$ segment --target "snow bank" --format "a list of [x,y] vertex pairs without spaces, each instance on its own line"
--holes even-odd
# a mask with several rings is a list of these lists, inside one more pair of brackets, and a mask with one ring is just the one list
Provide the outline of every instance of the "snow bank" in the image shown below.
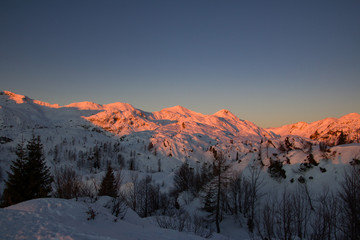
[[[151,224],[150,222],[140,218],[133,212],[129,210],[124,220],[120,220],[114,221],[115,217],[109,213],[111,211],[102,206],[106,198],[94,203],[87,203],[79,201],[49,198],[47,199],[36,199],[17,204],[0,210],[0,239],[49,239],[72,240],[87,240],[91,239],[102,240],[137,240],[144,239],[149,240],[153,239],[160,240],[176,240],[185,239],[196,240],[201,238],[190,233],[179,232],[167,229],[162,229]],[[94,220],[87,220],[88,216],[87,212],[91,207],[97,214]],[[213,239],[225,239],[219,235]]]

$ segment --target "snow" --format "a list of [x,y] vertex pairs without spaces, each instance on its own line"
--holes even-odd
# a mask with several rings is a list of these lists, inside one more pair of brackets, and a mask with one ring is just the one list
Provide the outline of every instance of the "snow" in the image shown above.
[[94,102],[85,101],[84,102],[72,103],[71,104],[64,106],[67,107],[72,107],[76,108],[80,110],[103,110],[103,106],[99,105],[101,104],[92,103]]
[[8,96],[11,100],[16,102],[17,104],[21,104],[25,102],[26,98],[24,95],[21,95],[13,93],[9,91],[3,91],[2,93]]
[[[202,238],[191,233],[182,232],[166,229],[162,229],[156,226],[145,219],[142,219],[129,209],[124,220],[118,219],[115,222],[116,217],[110,214],[110,210],[103,206],[109,198],[105,198],[101,199],[97,202],[93,203],[71,200],[50,198],[48,199],[36,199],[14,205],[0,210],[0,239],[11,239],[15,240],[20,239],[42,239],[85,240],[89,239],[106,240],[137,240],[144,239],[165,240],[186,239],[197,240]],[[98,212],[94,220],[87,220],[88,216],[87,212],[91,208]],[[218,236],[211,239],[224,239],[222,236]]]
[[[82,176],[84,182],[99,184],[104,173],[106,162],[110,161],[116,171],[120,168],[118,161],[118,154],[123,155],[125,163],[123,188],[131,186],[131,175],[138,174],[140,180],[150,174],[155,183],[160,185],[163,192],[172,188],[174,171],[186,161],[197,172],[204,163],[211,163],[213,156],[209,149],[214,148],[223,152],[227,160],[231,165],[229,171],[242,172],[246,176],[256,159],[261,158],[264,165],[261,175],[265,180],[264,191],[276,192],[286,188],[296,188],[299,176],[309,180],[309,189],[316,195],[326,186],[337,187],[346,168],[353,159],[360,159],[360,144],[356,143],[331,147],[325,152],[320,151],[319,142],[308,138],[318,130],[320,138],[331,132],[343,130],[355,143],[359,136],[360,118],[359,113],[352,113],[339,118],[329,118],[310,123],[301,122],[274,129],[263,129],[248,121],[240,119],[228,110],[223,109],[212,115],[197,113],[181,106],[167,108],[157,112],[145,112],[127,103],[116,103],[101,105],[90,102],[80,102],[61,107],[56,104],[49,104],[6,91],[0,93],[0,136],[13,140],[0,144],[0,169],[4,177],[0,181],[0,191],[3,191],[5,174],[15,156],[14,149],[23,137],[27,141],[33,133],[40,135],[44,146],[46,160],[53,170],[63,166],[69,166]],[[148,219],[142,219],[129,209],[124,220],[115,221],[108,209],[103,207],[103,199],[96,203],[86,203],[81,201],[54,199],[36,199],[0,210],[0,239],[201,239],[193,234],[161,229]],[[243,228],[231,218],[226,218],[222,224],[223,235],[214,235],[213,239],[249,239],[247,231]],[[92,153],[95,146],[104,146],[111,147],[110,151],[101,152],[102,167],[96,170],[92,169],[87,162],[87,157]],[[282,162],[286,173],[286,179],[273,179],[266,171],[272,159]],[[179,201],[190,212],[196,212],[201,204],[199,199],[183,193]],[[311,151],[318,165],[304,171],[300,170]],[[89,206],[99,211],[98,218],[88,222],[86,212]],[[132,156],[136,161],[135,171],[128,170],[126,163]],[[279,149],[287,138],[293,147],[284,151]],[[83,153],[83,166],[79,159]],[[154,147],[148,149],[150,141]],[[55,159],[56,148],[59,156]],[[291,178],[296,181],[290,184]],[[312,142],[312,150],[308,147]]]
[[356,113],[351,113],[346,115],[339,118],[328,118],[310,123],[300,122],[293,124],[287,125],[277,128],[270,128],[266,130],[272,132],[281,136],[288,135],[295,135],[307,138],[309,138],[316,132],[320,135],[316,138],[319,140],[334,143],[334,139],[338,136],[341,130],[348,135],[348,139],[355,140],[353,141],[359,140],[360,118],[360,114]]

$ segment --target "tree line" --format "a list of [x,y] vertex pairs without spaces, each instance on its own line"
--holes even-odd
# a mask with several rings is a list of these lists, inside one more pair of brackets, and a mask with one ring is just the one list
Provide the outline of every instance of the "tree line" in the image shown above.
[[[2,206],[7,206],[31,199],[51,196],[68,199],[87,197],[94,200],[100,196],[110,196],[112,200],[108,207],[116,217],[122,218],[129,207],[143,217],[156,216],[157,224],[162,227],[175,229],[181,231],[191,231],[204,237],[210,237],[213,230],[221,234],[221,223],[223,219],[231,217],[238,223],[239,227],[247,228],[252,238],[265,240],[276,239],[359,239],[360,233],[360,183],[360,170],[358,162],[354,161],[344,173],[344,178],[340,185],[339,189],[332,189],[324,188],[322,193],[312,193],[309,189],[307,179],[297,181],[297,187],[290,189],[283,189],[277,193],[266,191],[263,176],[263,166],[261,159],[254,159],[248,167],[247,173],[232,171],[231,165],[221,152],[211,147],[212,158],[199,169],[195,170],[186,162],[175,171],[173,181],[173,188],[169,191],[164,191],[160,185],[155,183],[150,175],[142,177],[135,171],[131,171],[130,182],[124,185],[124,175],[121,168],[114,170],[110,164],[107,165],[106,172],[99,185],[95,182],[83,182],[80,176],[71,167],[63,167],[54,170],[54,177],[50,173],[50,169],[46,166],[40,136],[34,137],[26,143],[22,141],[17,147],[16,154],[17,158],[13,161],[8,174],[2,199]],[[201,199],[201,206],[199,210],[202,214],[186,212],[183,207],[195,199]],[[273,175],[273,169],[268,172]]]

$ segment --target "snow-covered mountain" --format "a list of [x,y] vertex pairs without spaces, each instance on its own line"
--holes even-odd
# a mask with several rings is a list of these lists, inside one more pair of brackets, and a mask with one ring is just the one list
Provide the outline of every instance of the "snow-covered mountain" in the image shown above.
[[[103,105],[90,102],[75,103],[64,106],[54,105],[31,99],[27,97],[6,91],[0,94],[0,127],[4,136],[11,139],[19,137],[19,133],[27,135],[34,131],[46,132],[50,136],[54,129],[56,132],[67,131],[67,134],[57,134],[57,136],[65,136],[77,138],[79,134],[86,134],[90,131],[100,133],[114,139],[125,138],[129,141],[141,141],[147,148],[149,143],[157,154],[174,157],[182,161],[189,158],[196,160],[206,158],[206,151],[212,146],[229,149],[228,145],[232,145],[232,155],[236,153],[245,141],[259,142],[262,137],[273,138],[269,132],[248,121],[240,119],[227,110],[222,110],[212,115],[206,115],[194,112],[181,106],[167,108],[157,112],[145,112],[126,103],[114,103]],[[56,141],[51,144],[56,145],[60,140]]]
[[[203,167],[211,170],[215,151],[221,151],[229,167],[228,172],[235,175],[241,172],[245,179],[249,177],[254,166],[261,166],[261,175],[264,184],[262,188],[263,194],[276,193],[288,188],[296,188],[305,178],[307,191],[314,194],[320,193],[325,186],[336,188],[348,166],[360,163],[360,146],[359,141],[360,115],[355,112],[337,119],[329,118],[312,123],[298,123],[284,126],[280,128],[264,129],[248,121],[240,119],[227,110],[221,110],[211,115],[204,115],[179,106],[164,109],[157,112],[148,112],[138,109],[127,103],[114,103],[101,105],[91,102],[82,102],[61,106],[38,101],[22,95],[6,91],[0,93],[0,195],[3,191],[4,185],[11,162],[16,158],[15,149],[22,139],[29,140],[32,135],[39,135],[44,146],[45,158],[53,173],[64,166],[70,167],[79,175],[84,183],[99,186],[109,162],[117,172],[121,168],[124,178],[122,187],[132,189],[135,174],[140,180],[150,175],[154,184],[161,187],[161,192],[168,192],[173,186],[174,172],[186,161],[194,173],[201,173]],[[87,227],[93,226],[92,222],[82,221],[86,205],[71,200],[34,200],[2,210],[0,219],[1,225],[10,220],[5,226],[5,235],[14,236],[24,224],[27,228],[26,233],[35,236],[41,230],[31,224],[31,218],[35,216],[44,227],[44,235],[60,232],[58,237],[84,239],[93,236],[100,236],[100,239],[116,239],[117,227],[137,230],[148,221],[137,220],[135,225],[128,224],[131,220],[116,224],[111,222],[110,216],[102,206],[97,206],[101,213],[97,223],[106,221],[109,226],[105,228],[115,232],[106,233],[98,227],[93,233]],[[181,206],[193,212],[201,211],[201,201],[199,192],[197,196],[180,195],[178,201]],[[176,236],[175,233],[160,230],[151,226],[146,233],[157,232],[157,239],[170,239],[163,235]],[[346,136],[348,144],[333,146],[337,141],[341,133]],[[11,220],[19,216],[19,210],[25,217],[20,224],[12,224]],[[132,231],[125,231],[123,237],[127,239],[138,239],[136,234],[132,235]],[[73,219],[76,227],[74,232],[64,219]],[[73,208],[83,209],[80,212],[71,212]],[[246,225],[245,218],[241,218],[242,224]],[[181,233],[178,239],[183,239]],[[328,146],[320,143],[327,142]],[[59,214],[60,209],[64,215]],[[237,231],[233,236],[238,236]]]
[[[359,142],[360,114],[352,113],[338,119],[334,118],[329,118],[311,123],[310,124],[302,122],[277,128],[263,129],[248,121],[240,119],[227,110],[221,110],[212,115],[206,115],[192,111],[181,106],[176,106],[156,112],[148,112],[138,109],[127,103],[114,103],[102,105],[91,102],[84,102],[74,103],[64,106],[42,102],[28,97],[6,91],[0,93],[0,118],[1,142],[11,142],[13,148],[22,138],[28,139],[32,134],[41,135],[48,142],[45,147],[50,159],[54,159],[55,148],[65,148],[69,153],[66,159],[77,157],[75,152],[89,153],[93,147],[107,143],[122,145],[123,155],[138,153],[136,157],[140,168],[155,170],[159,157],[168,159],[163,163],[172,169],[185,161],[189,161],[193,163],[205,161],[211,157],[210,148],[215,147],[223,151],[229,159],[236,159],[240,155],[252,153],[262,147],[260,143],[271,139],[273,149],[279,147],[288,135],[299,136],[291,139],[301,145],[310,140],[326,142],[330,145],[334,145],[342,131],[350,142]],[[113,153],[105,156],[106,161],[116,157]],[[8,156],[4,156],[0,161],[8,163]],[[72,144],[67,144],[70,140]]]
[[325,142],[330,145],[336,145],[338,138],[342,132],[345,136],[348,142],[359,142],[360,134],[360,114],[356,113],[351,113],[346,115],[339,118],[328,118],[310,123],[303,122],[299,122],[294,124],[287,125],[277,128],[270,128],[266,130],[272,132],[281,136],[288,135],[295,135],[320,141]]
[[218,138],[225,139],[244,137],[253,139],[257,139],[263,136],[271,136],[268,132],[252,123],[248,121],[241,120],[237,117],[227,110],[222,110],[212,115],[206,115],[194,112],[181,106],[167,108],[157,112],[150,113],[134,108],[132,105],[124,103],[115,103],[103,105],[103,111],[86,118],[95,125],[118,135],[123,135],[141,131],[172,132],[191,134],[199,133],[209,135],[215,131]]

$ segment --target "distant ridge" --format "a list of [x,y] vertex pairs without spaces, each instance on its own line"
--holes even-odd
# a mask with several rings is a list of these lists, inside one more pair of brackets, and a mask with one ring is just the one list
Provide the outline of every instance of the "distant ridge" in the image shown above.
[[345,134],[349,142],[354,141],[358,141],[360,136],[360,113],[351,113],[338,118],[327,118],[310,123],[300,122],[293,124],[286,125],[278,128],[268,128],[267,130],[281,136],[288,135],[295,135],[320,141],[326,142],[332,145],[336,144],[336,140],[341,133],[341,132]]
[[358,140],[360,137],[360,113],[351,113],[339,118],[327,118],[310,123],[302,122],[286,125],[276,128],[262,128],[249,121],[240,119],[228,110],[223,109],[211,115],[207,115],[195,112],[182,106],[177,106],[166,108],[156,112],[147,112],[136,108],[130,104],[118,102],[102,105],[88,101],[72,103],[65,106],[61,106],[57,104],[51,104],[37,100],[34,100],[26,96],[7,91],[1,91],[0,95],[5,96],[14,103],[19,104],[29,103],[56,109],[74,108],[80,110],[96,110],[93,115],[83,116],[83,118],[107,131],[120,135],[143,131],[154,131],[158,132],[165,131],[184,131],[191,135],[200,132],[225,140],[231,137],[240,137],[254,139],[258,139],[265,136],[269,138],[279,136],[294,135],[319,141],[323,141],[333,145],[342,131],[345,134],[349,142]]

